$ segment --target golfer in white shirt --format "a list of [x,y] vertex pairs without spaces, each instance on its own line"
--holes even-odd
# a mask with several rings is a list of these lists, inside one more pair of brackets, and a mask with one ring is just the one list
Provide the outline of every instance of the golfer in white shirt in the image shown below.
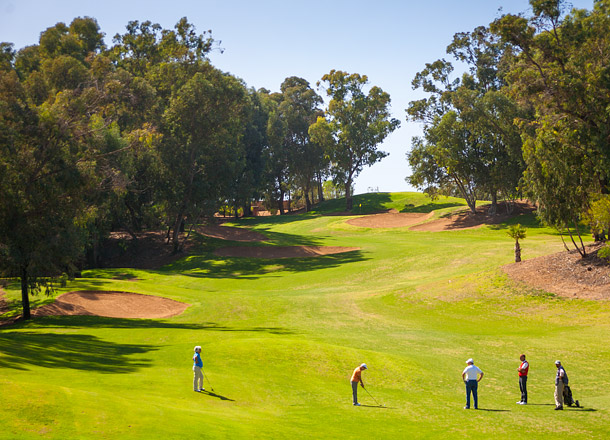
[[478,410],[478,395],[477,391],[478,387],[478,382],[483,378],[484,374],[479,368],[475,366],[472,358],[465,361],[468,365],[464,370],[462,374],[462,378],[466,385],[466,404],[465,409],[470,409],[470,395],[471,391],[474,401],[474,408]]

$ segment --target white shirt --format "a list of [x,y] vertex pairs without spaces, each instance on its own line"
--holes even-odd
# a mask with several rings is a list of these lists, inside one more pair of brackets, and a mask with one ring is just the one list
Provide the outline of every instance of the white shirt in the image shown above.
[[483,373],[479,368],[474,365],[469,365],[464,369],[463,373],[467,377],[464,379],[469,380],[477,380],[477,375]]

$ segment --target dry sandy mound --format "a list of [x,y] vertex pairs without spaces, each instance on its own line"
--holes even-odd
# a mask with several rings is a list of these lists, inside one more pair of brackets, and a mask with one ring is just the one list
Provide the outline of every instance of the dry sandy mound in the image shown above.
[[255,247],[228,247],[220,248],[215,251],[215,255],[226,257],[266,258],[268,259],[285,258],[319,257],[319,256],[330,255],[358,250],[361,248],[355,247],[325,246],[291,246],[287,247],[277,246],[257,246]]
[[410,226],[423,221],[431,217],[434,213],[400,213],[395,210],[392,210],[386,213],[374,214],[348,220],[347,223],[354,226],[373,228],[393,228]]
[[532,287],[566,297],[592,299],[610,299],[610,264],[595,255],[601,244],[587,246],[588,257],[583,259],[577,251],[563,252],[551,255],[539,257],[504,266],[503,270],[513,279],[526,284]]
[[167,318],[181,313],[190,305],[169,299],[160,297],[123,292],[79,291],[62,294],[58,297],[53,304],[48,304],[33,311],[32,316],[79,315],[90,315],[120,318],[146,318],[150,319]]
[[243,228],[232,227],[228,226],[210,225],[199,227],[198,231],[202,234],[210,237],[227,240],[242,242],[258,242],[267,240],[267,237],[257,232]]

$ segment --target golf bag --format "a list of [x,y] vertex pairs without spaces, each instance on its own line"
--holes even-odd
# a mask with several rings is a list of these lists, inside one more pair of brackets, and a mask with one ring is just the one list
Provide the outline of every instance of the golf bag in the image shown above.
[[580,407],[579,402],[577,399],[576,402],[573,398],[571,389],[568,385],[564,385],[563,396],[564,400],[564,404],[568,405],[569,406],[575,405],[577,408]]

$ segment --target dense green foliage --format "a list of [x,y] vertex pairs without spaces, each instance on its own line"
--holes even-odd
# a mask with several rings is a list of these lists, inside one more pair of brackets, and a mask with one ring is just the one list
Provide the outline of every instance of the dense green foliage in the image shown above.
[[[48,317],[0,329],[0,391],[2,402],[0,439],[186,438],[327,438],[544,439],[569,438],[606,439],[610,434],[608,423],[610,372],[605,366],[610,360],[608,347],[610,308],[607,302],[565,299],[512,283],[497,267],[511,262],[513,241],[506,233],[508,223],[472,230],[431,233],[396,229],[359,228],[345,223],[350,217],[308,214],[240,220],[236,225],[253,228],[270,238],[264,245],[304,244],[358,246],[360,251],[318,258],[265,260],[216,257],[212,250],[227,243],[203,237],[198,252],[159,270],[105,269],[87,271],[65,289],[120,290],[163,296],[191,304],[184,314],[165,320],[114,319],[88,316]],[[355,195],[353,204],[409,212],[427,212],[466,207],[464,200],[440,198],[433,202],[422,193]],[[539,226],[531,215],[512,220],[529,226],[525,259],[562,250],[553,230]],[[585,408],[553,411],[554,360],[558,359],[565,365],[574,395]],[[486,373],[479,390],[481,412],[464,411],[464,387],[460,375],[469,356]],[[202,345],[204,368],[217,396],[192,392],[191,356],[195,345]],[[369,392],[386,408],[381,408],[362,390],[359,397],[363,407],[351,406],[350,374],[361,361],[370,365],[362,377]],[[516,369],[522,352],[530,361],[529,406],[515,405],[520,396]],[[344,208],[344,200],[321,205],[322,213]],[[19,286],[7,286],[8,300],[17,302]]]
[[[0,276],[22,278],[24,317],[29,317],[28,292],[50,277],[72,275],[78,268],[99,266],[105,240],[113,230],[127,231],[136,243],[138,232],[148,228],[167,228],[175,253],[182,251],[184,240],[180,235],[187,221],[191,227],[223,206],[248,215],[252,202],[267,201],[267,205],[284,213],[285,199],[302,201],[308,211],[314,202],[323,200],[323,182],[338,164],[329,162],[330,152],[310,139],[308,129],[322,113],[321,98],[303,78],[288,77],[278,93],[248,88],[241,80],[210,65],[208,54],[218,48],[209,31],[199,34],[184,17],[170,30],[149,22],[128,22],[125,33],[114,35],[112,46],[107,47],[95,18],[75,18],[69,26],[61,22],[41,33],[39,44],[15,50],[10,43],[0,43]],[[357,128],[366,132],[368,122],[364,120]],[[364,104],[377,112],[374,102]]]
[[333,70],[328,74],[324,75],[322,79],[326,86],[327,95],[331,98],[325,116],[320,118],[310,127],[309,132],[315,142],[323,145],[332,165],[331,170],[335,184],[344,183],[347,211],[351,210],[353,205],[351,190],[354,180],[365,166],[370,166],[388,155],[377,148],[389,134],[399,127],[400,121],[392,118],[389,110],[390,102],[390,95],[374,85],[366,94],[364,87],[369,82],[366,76]]
[[[559,0],[530,0],[532,16],[506,14],[486,27],[479,27],[471,33],[458,33],[447,50],[458,60],[466,63],[471,70],[460,80],[450,81],[451,64],[441,59],[428,65],[413,81],[413,85],[431,94],[430,98],[412,102],[408,110],[409,117],[426,123],[423,137],[415,139],[408,157],[413,170],[411,183],[431,194],[450,194],[458,190],[473,208],[477,195],[482,194],[494,199],[496,192],[508,198],[523,194],[538,202],[540,218],[561,231],[567,231],[576,245],[573,230],[580,236],[579,224],[586,220],[601,240],[609,230],[599,206],[599,199],[610,192],[610,124],[608,118],[610,84],[608,74],[610,51],[610,1],[596,0],[593,10],[568,10],[569,3]],[[584,257],[585,250],[581,240],[577,247]]]

